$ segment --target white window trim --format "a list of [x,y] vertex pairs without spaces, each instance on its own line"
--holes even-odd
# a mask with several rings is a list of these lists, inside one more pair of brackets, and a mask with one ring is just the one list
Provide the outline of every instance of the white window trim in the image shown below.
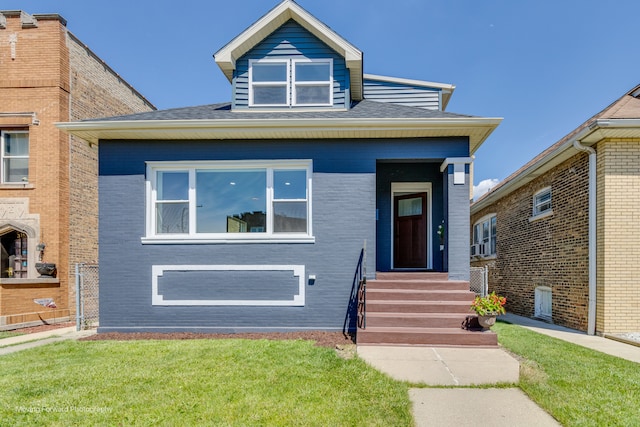
[[[249,59],[249,79],[248,83],[249,89],[249,107],[289,107],[293,106],[298,107],[321,107],[332,106],[334,101],[333,92],[333,59],[329,58],[313,59],[309,58],[299,59],[283,59],[270,58],[266,59]],[[287,77],[286,82],[253,82],[253,63],[282,63],[287,65]],[[330,68],[329,73],[329,79],[326,81],[313,81],[297,82],[295,76],[295,64],[304,62],[329,63]],[[296,104],[296,86],[316,86],[318,85],[327,85],[329,92],[329,99],[328,103],[300,104]],[[254,86],[286,86],[286,103],[282,104],[255,104],[254,99]]]
[[[532,215],[529,219],[529,223],[530,222],[551,216],[553,213],[553,198],[552,187],[548,186],[538,191],[533,195],[532,200]],[[542,212],[537,212],[537,205],[536,200],[538,196],[549,191],[550,197],[550,202],[551,206],[549,210]]]
[[[193,244],[260,243],[315,243],[312,226],[312,175],[313,169],[311,160],[284,160],[250,161],[185,161],[147,162],[146,193],[146,235],[141,238],[142,244]],[[271,229],[263,233],[196,233],[195,227],[196,217],[196,201],[195,186],[190,184],[189,193],[189,233],[175,234],[157,234],[155,208],[157,200],[155,188],[158,171],[189,171],[190,177],[190,183],[195,183],[195,170],[208,168],[219,170],[246,168],[262,168],[270,170],[291,169],[305,169],[307,173],[307,233],[274,233]],[[273,202],[280,200],[273,197],[273,184],[268,177],[273,175],[268,172],[267,187],[267,224],[272,224]]]
[[[291,81],[291,61],[288,59],[251,59],[249,62],[249,106],[267,107],[289,106],[291,97],[290,95]],[[253,82],[253,63],[281,63],[286,65],[286,81],[284,82],[277,81],[271,82]],[[286,90],[286,102],[283,104],[254,104],[254,86],[284,86]]]
[[390,229],[392,238],[391,239],[390,264],[394,269],[394,259],[395,261],[393,240],[395,235],[395,230],[394,223],[395,213],[394,209],[395,207],[394,198],[397,193],[418,193],[427,192],[427,235],[426,239],[427,245],[427,269],[433,269],[433,251],[431,246],[432,236],[432,182],[391,182],[391,196],[390,200],[391,212],[391,225]]
[[[29,183],[28,168],[27,171],[27,175],[26,180],[16,181],[5,181],[4,178],[5,173],[4,168],[5,160],[6,158],[19,159],[27,159],[28,162],[30,157],[28,153],[26,156],[5,156],[5,134],[21,134],[19,133],[30,135],[28,130],[4,130],[0,132],[0,142],[1,140],[0,148],[0,184],[20,184],[24,185]],[[30,140],[29,143],[30,146]]]
[[[491,231],[491,219],[496,218],[497,223],[497,213],[490,213],[482,217],[473,224],[471,235],[471,244],[472,246],[476,244],[474,240],[474,231],[477,226],[486,222],[489,222],[489,241],[486,243],[481,243],[489,246],[490,249],[491,245],[491,238],[492,240]],[[497,231],[496,234],[496,252],[483,255],[481,254],[474,255],[470,255],[471,258],[478,259],[493,259],[497,258]],[[479,238],[482,239],[482,236]]]
[[[333,105],[333,59],[296,59],[292,60],[291,73],[292,71],[292,84],[291,82],[292,91],[291,104],[294,106],[314,107],[315,106],[329,106]],[[310,81],[298,82],[295,73],[297,63],[313,63],[311,62],[320,63],[329,63],[329,75],[328,80],[320,81]],[[320,85],[324,85],[328,86],[329,94],[329,100],[327,103],[299,104],[296,103],[297,95],[297,86],[318,86]]]
[[[305,306],[305,265],[152,265],[152,305],[157,306]],[[245,300],[199,300],[187,299],[183,300],[175,299],[173,300],[165,299],[163,295],[159,293],[159,286],[158,279],[163,276],[164,271],[176,271],[180,272],[195,271],[254,271],[258,272],[265,271],[291,271],[294,277],[298,278],[298,290],[297,294],[292,295],[290,300],[253,300],[249,299]]]

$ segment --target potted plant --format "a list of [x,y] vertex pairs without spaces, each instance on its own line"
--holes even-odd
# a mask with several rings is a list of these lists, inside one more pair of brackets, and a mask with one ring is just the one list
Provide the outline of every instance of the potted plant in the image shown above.
[[495,291],[485,297],[476,296],[476,297],[471,305],[471,309],[476,312],[478,319],[478,323],[484,328],[490,328],[495,322],[497,316],[506,313],[504,306],[506,302],[506,298],[502,296],[496,295]]

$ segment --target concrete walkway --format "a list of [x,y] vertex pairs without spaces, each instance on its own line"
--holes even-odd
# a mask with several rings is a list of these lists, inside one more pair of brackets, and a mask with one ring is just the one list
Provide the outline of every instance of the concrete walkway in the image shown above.
[[[502,349],[477,349],[403,346],[358,346],[358,355],[374,367],[395,379],[432,386],[492,385],[502,383],[518,384],[519,378],[519,363]],[[469,388],[412,388],[409,392],[413,407],[414,418],[417,426],[476,426],[480,420],[492,420],[491,424],[515,426],[558,426],[557,421],[530,400],[518,387],[477,389]],[[533,331],[635,362],[640,363],[640,347],[597,336],[590,336],[582,332],[511,314],[500,316],[505,321],[522,326]]]
[[16,336],[0,339],[0,356],[3,355],[60,341],[70,339],[76,339],[94,334],[96,330],[90,330],[76,331],[76,326],[61,328],[52,330]]
[[590,336],[583,332],[512,314],[507,314],[500,317],[501,320],[522,326],[533,331],[569,342],[604,353],[638,363],[640,363],[640,347],[611,339],[598,336]]

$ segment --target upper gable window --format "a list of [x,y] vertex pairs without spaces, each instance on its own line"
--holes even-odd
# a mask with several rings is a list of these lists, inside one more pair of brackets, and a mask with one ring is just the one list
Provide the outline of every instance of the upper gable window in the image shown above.
[[250,60],[249,64],[250,94],[250,106],[331,106],[333,102],[332,92],[333,74],[333,59],[290,59],[284,60],[272,59],[264,60]]

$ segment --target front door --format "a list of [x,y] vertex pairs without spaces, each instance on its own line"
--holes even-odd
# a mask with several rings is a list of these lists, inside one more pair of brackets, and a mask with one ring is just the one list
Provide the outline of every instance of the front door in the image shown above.
[[427,268],[427,192],[394,195],[394,268]]

